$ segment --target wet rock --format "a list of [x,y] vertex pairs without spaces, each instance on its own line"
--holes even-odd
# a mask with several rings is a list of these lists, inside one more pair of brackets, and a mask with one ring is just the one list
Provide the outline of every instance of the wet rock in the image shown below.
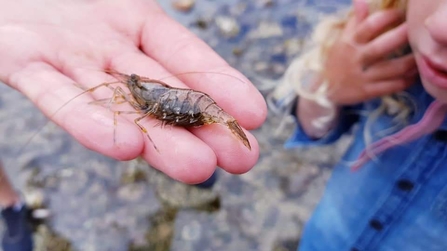
[[87,163],[90,168],[92,175],[94,175],[99,179],[111,181],[115,180],[118,175],[120,170],[116,168],[112,161],[107,159],[95,159],[97,160],[92,160]]
[[296,38],[292,38],[290,39],[286,39],[288,40],[284,41],[284,47],[286,55],[290,57],[295,56],[297,56],[302,50],[304,46],[304,40],[302,39]]
[[121,183],[125,185],[127,184],[131,184],[139,182],[143,182],[147,181],[147,175],[146,171],[142,168],[137,167],[135,166],[136,167],[127,168],[124,170],[121,176]]
[[162,173],[157,170],[151,168],[148,172],[149,182],[154,185],[157,193],[157,194],[162,202],[172,207],[179,208],[206,208],[211,202],[211,205],[215,203],[218,197],[218,193],[212,189],[203,189],[190,185],[184,184],[174,180]]
[[293,30],[297,28],[298,24],[298,17],[294,15],[290,15],[292,16],[288,16],[282,17],[280,22],[282,27],[285,28],[291,29]]
[[61,236],[45,225],[40,225],[37,229],[34,240],[35,247],[34,250],[39,251],[71,251],[75,250],[72,247],[71,243],[65,238]]
[[296,251],[299,244],[299,242],[298,238],[296,239],[294,239],[280,240],[276,242],[274,248],[273,246],[273,251]]
[[[101,220],[92,221],[90,227],[83,230],[87,232],[86,233],[85,238],[82,243],[79,247],[80,250],[88,250],[107,251],[112,250],[123,251],[127,250],[130,243],[126,229],[119,226],[113,226],[104,225]],[[98,245],[99,242],[102,245]]]
[[244,14],[247,10],[249,6],[250,5],[246,2],[240,2],[233,5],[229,6],[230,8],[229,12],[230,16],[237,17],[238,17]]
[[52,215],[51,210],[47,208],[48,204],[48,200],[45,198],[45,194],[43,190],[42,189],[34,188],[28,188],[23,191],[23,193],[24,199],[27,206],[31,211],[31,221],[36,224],[39,224],[44,222],[42,221],[48,220],[51,216]]
[[208,20],[204,18],[199,18],[192,24],[199,28],[204,30],[208,28],[209,26],[209,20]]
[[233,18],[229,16],[220,16],[216,17],[215,22],[220,32],[224,37],[231,38],[236,37],[239,33],[241,29],[241,28],[238,22]]
[[284,74],[286,70],[286,67],[284,63],[286,61],[285,57],[283,57],[282,61],[284,61],[284,62],[278,63],[272,63],[271,66],[271,72],[273,76],[280,76]]
[[183,12],[187,12],[191,11],[195,4],[195,0],[173,0],[172,3],[173,8],[179,11]]
[[261,72],[266,71],[269,67],[269,66],[268,62],[263,61],[261,62],[257,62],[254,66],[254,70],[257,72]]
[[273,0],[260,0],[260,3],[265,7],[271,7],[275,5],[275,1]]
[[196,221],[191,221],[190,223],[182,227],[181,232],[182,239],[183,239],[187,241],[195,241],[199,239],[202,235],[202,227],[200,223]]
[[63,169],[58,172],[58,176],[60,181],[59,184],[59,191],[63,193],[70,194],[76,194],[82,192],[87,186],[87,184],[89,180],[89,175],[84,170],[80,169],[66,168],[67,169]]
[[140,201],[144,194],[146,187],[146,186],[139,184],[129,184],[122,187],[120,187],[117,193],[117,197],[123,201],[128,202],[135,202]]
[[38,208],[43,206],[45,201],[45,193],[42,189],[34,188],[29,188],[25,190],[24,190],[23,194],[25,201],[25,202],[29,207],[34,208]]
[[152,250],[157,251],[172,250],[171,247],[172,241],[174,234],[176,228],[174,228],[174,222],[176,218],[177,213],[177,209],[169,207],[166,207],[150,217],[150,221],[152,226],[146,234],[147,244],[146,246],[134,247],[131,248],[131,251],[144,250]]
[[236,47],[235,48],[234,47],[232,51],[233,55],[240,57],[238,56],[241,56],[243,53],[243,49]]
[[313,166],[309,165],[301,168],[298,172],[288,174],[288,175],[282,178],[281,186],[284,192],[289,196],[297,197],[307,192],[306,191],[313,179],[317,177],[320,173],[318,166]]
[[251,32],[250,31],[249,37],[252,39],[264,39],[274,37],[278,37],[283,35],[283,30],[281,26],[278,23],[269,21],[262,21],[258,26],[256,29]]
[[274,77],[278,77],[284,73],[286,69],[286,65],[285,67],[284,63],[275,63],[272,59],[271,62],[257,62],[255,65],[253,69],[258,73],[262,73],[262,74]]
[[32,217],[38,221],[42,221],[47,219],[50,218],[51,214],[50,210],[49,210],[45,208],[35,208],[37,209],[33,209],[32,213]]

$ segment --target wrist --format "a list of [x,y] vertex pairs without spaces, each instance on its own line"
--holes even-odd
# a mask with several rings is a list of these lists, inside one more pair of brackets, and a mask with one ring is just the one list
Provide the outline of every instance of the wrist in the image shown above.
[[337,121],[341,108],[333,103],[319,103],[314,100],[310,100],[305,98],[301,98],[298,100],[297,115],[298,120],[304,131],[309,137],[314,138],[322,138],[333,128]]

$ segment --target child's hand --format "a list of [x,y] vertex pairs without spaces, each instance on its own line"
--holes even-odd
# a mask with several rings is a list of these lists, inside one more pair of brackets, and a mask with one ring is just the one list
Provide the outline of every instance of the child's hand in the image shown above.
[[404,13],[397,10],[384,10],[369,15],[367,5],[363,0],[354,1],[354,14],[350,19],[340,37],[331,48],[327,57],[324,77],[328,80],[330,85],[328,96],[330,100],[339,105],[355,104],[373,98],[394,93],[405,89],[414,82],[417,70],[413,55],[406,55],[396,58],[389,57],[407,44],[407,27],[405,23],[398,25],[404,18]]

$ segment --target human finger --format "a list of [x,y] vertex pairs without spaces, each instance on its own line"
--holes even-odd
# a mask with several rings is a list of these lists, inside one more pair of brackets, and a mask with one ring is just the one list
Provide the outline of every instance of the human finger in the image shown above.
[[217,165],[226,171],[233,174],[242,174],[248,172],[256,163],[259,157],[259,146],[257,141],[251,133],[245,130],[244,132],[250,143],[251,149],[249,149],[234,135],[228,132],[229,129],[225,126],[220,124],[216,124],[200,128],[192,128],[191,131],[203,141],[207,143],[214,151],[217,157]]
[[396,9],[390,9],[382,11],[373,13],[357,26],[355,33],[354,38],[357,43],[366,43],[370,41],[392,27],[402,22],[405,14],[401,11]]
[[[232,114],[240,123],[244,128],[251,129],[258,127],[265,120],[267,112],[266,105],[264,99],[257,89],[239,72],[230,66],[207,45],[184,27],[165,15],[161,13],[157,15],[152,15],[147,18],[146,23],[142,31],[141,40],[141,47],[142,51],[165,67],[170,72],[174,74],[188,72],[209,72],[209,74],[187,74],[178,77],[188,86],[193,89],[202,91],[211,95],[224,109]],[[223,74],[212,74],[213,72],[221,73]]]
[[368,84],[363,87],[368,97],[367,96],[368,99],[382,96],[391,94],[405,90],[407,88],[413,84],[415,79],[415,76],[410,76],[410,77],[403,79],[402,78],[398,79],[388,80],[377,82],[372,84]]
[[354,13],[356,22],[360,23],[361,22],[369,15],[369,11],[368,4],[365,0],[355,0],[353,1]]
[[392,79],[402,77],[408,77],[417,73],[417,68],[414,56],[413,54],[408,54],[408,55],[379,62],[367,68],[368,69],[364,72],[365,78],[371,81],[377,81],[381,80]]
[[395,28],[388,32],[376,38],[372,41],[364,46],[360,50],[359,59],[364,65],[368,67],[377,61],[382,60],[387,57],[394,53],[399,49],[402,49],[404,45],[408,44],[407,29],[407,25],[404,23]]

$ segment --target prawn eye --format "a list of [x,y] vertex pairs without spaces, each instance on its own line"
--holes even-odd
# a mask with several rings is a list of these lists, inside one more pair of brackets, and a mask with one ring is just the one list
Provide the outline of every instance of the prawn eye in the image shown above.
[[140,79],[138,75],[136,74],[131,74],[130,76],[130,80],[131,84],[137,85],[137,86],[141,87],[140,81],[139,81]]
[[134,82],[138,81],[138,75],[132,73],[130,76],[131,81],[136,81]]

